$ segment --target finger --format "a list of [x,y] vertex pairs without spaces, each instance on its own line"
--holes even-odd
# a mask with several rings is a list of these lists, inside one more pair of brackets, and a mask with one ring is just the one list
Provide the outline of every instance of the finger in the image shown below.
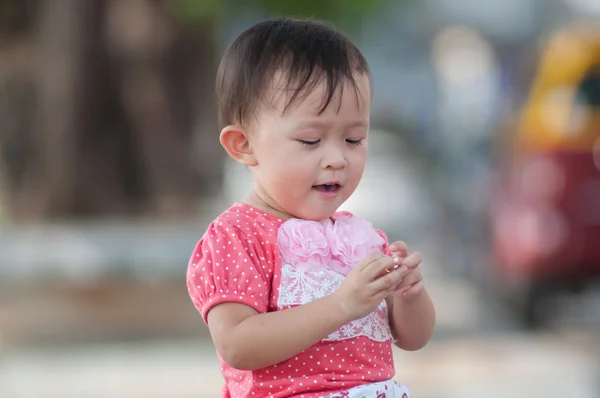
[[395,288],[393,290],[394,292],[398,292],[405,289],[407,286],[401,280],[401,282],[397,284]]
[[385,256],[369,264],[364,270],[365,276],[369,282],[377,278],[381,275],[386,273],[387,270],[394,268],[395,265],[393,257]]
[[[401,258],[396,256],[392,256],[393,265],[392,267],[385,270],[386,273],[396,270],[404,265],[402,265],[402,260]],[[405,267],[403,267],[407,269],[409,268]]]
[[376,294],[383,291],[392,292],[397,285],[402,279],[402,276],[400,272],[394,271],[372,282],[371,282],[370,286]]
[[391,292],[387,290],[382,290],[374,295],[374,299],[378,302],[380,302],[387,298],[390,294]]
[[412,271],[407,267],[403,265],[395,264],[394,262],[395,265],[391,268],[387,268],[377,275],[376,279],[380,278],[392,272],[399,273],[401,278],[405,275]]
[[396,241],[389,246],[390,251],[396,254],[398,254],[402,257],[406,257],[408,254],[408,247],[406,243],[402,241]]
[[359,262],[355,268],[359,271],[363,271],[368,267],[374,262],[384,257],[384,254],[379,251],[375,251],[368,253],[363,260]]
[[422,262],[423,258],[422,254],[420,252],[416,252],[409,255],[405,260],[404,258],[403,264],[407,266],[410,270],[415,268]]
[[407,276],[403,279],[401,284],[402,288],[398,291],[407,290],[412,286],[423,280],[422,276],[420,273],[414,272],[414,273]]
[[421,280],[404,289],[400,294],[404,297],[407,298],[416,296],[422,293],[425,289],[424,282]]
[[402,285],[405,286],[409,286],[414,284],[422,280],[423,278],[421,272],[417,269],[418,270],[409,271],[409,272],[402,280]]
[[393,287],[392,291],[395,292],[399,291],[405,287],[408,286],[404,283],[404,279],[403,278]]
[[[423,279],[422,273],[421,273],[419,269],[412,269],[412,270],[407,268],[408,270],[402,278],[401,282],[399,284],[395,290],[396,291],[398,291],[410,286],[411,285]],[[407,266],[402,266],[405,267]]]
[[396,269],[392,271],[397,272],[400,274],[401,279],[403,278],[410,273],[411,273],[411,269],[410,269],[405,265],[401,265]]

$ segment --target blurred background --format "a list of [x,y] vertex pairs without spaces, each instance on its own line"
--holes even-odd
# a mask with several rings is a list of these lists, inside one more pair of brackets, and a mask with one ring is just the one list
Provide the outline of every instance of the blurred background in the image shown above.
[[424,272],[438,311],[438,326],[432,343],[417,353],[397,353],[398,378],[410,385],[416,397],[600,397],[600,186],[600,2],[596,0],[286,0],[0,0],[0,398],[218,397],[222,382],[218,364],[205,326],[186,294],[185,273],[189,255],[211,219],[248,190],[251,175],[228,160],[219,145],[212,85],[220,56],[235,36],[255,22],[273,15],[310,16],[334,22],[358,43],[372,67],[375,94],[372,117],[371,157],[361,186],[345,206],[425,255]]

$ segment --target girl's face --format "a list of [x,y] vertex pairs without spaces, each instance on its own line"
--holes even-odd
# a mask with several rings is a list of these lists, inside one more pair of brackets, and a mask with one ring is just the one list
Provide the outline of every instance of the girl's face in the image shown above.
[[249,204],[284,218],[293,217],[319,221],[329,218],[355,191],[363,174],[367,153],[370,107],[370,79],[366,76],[360,76],[357,80],[357,91],[348,84],[339,89],[329,105],[321,115],[317,114],[326,92],[325,81],[301,102],[293,105],[283,112],[286,98],[282,96],[269,108],[263,107],[257,111],[255,122],[248,128],[248,143],[253,153],[255,162],[250,168],[254,177],[254,191],[248,200]]

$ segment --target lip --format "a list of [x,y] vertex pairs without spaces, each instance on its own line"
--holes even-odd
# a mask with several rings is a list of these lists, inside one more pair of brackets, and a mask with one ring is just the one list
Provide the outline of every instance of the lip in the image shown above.
[[315,189],[316,193],[325,198],[330,199],[336,198],[339,194],[340,192],[339,190],[330,192],[322,191]]
[[[340,193],[343,186],[340,181],[329,181],[331,182],[327,182],[319,184],[314,184],[313,189],[322,197],[328,199],[332,199],[338,197]],[[315,187],[321,185],[337,185],[338,189],[334,191],[323,191],[315,188]]]
[[331,181],[315,184],[315,186],[322,185],[339,185],[340,187],[340,189],[343,185],[340,181],[336,180],[335,181]]

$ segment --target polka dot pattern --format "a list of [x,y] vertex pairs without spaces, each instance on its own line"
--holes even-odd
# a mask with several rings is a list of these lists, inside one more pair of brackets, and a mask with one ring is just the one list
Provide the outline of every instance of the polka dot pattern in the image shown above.
[[[281,278],[281,257],[277,243],[277,231],[284,221],[244,204],[237,203],[213,221],[193,252],[188,266],[187,283],[191,299],[205,321],[209,310],[216,305],[225,302],[236,302],[250,306],[260,313],[285,309],[277,307],[277,301]],[[391,341],[377,342],[363,336],[339,341],[323,341],[279,364],[255,371],[241,371],[233,368],[221,360],[221,370],[226,383],[221,397],[297,397],[314,398],[369,383],[389,380],[395,375]]]

